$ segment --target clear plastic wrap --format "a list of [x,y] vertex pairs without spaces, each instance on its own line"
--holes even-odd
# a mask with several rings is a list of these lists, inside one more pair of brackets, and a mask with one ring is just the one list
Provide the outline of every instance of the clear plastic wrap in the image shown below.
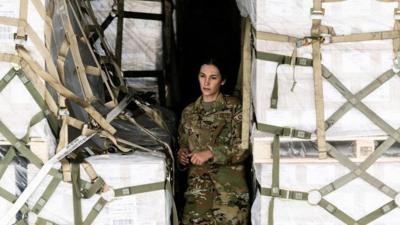
[[[124,19],[124,30],[122,48],[122,71],[133,70],[162,70],[162,22],[153,20],[133,19]],[[161,14],[161,2],[147,1],[126,1],[124,4],[124,10],[127,11]],[[111,11],[113,0],[103,0],[101,1],[92,1],[91,3],[98,19],[98,23],[101,24]],[[117,23],[117,18],[113,21],[104,32],[107,39],[114,52],[115,50]],[[97,42],[98,49],[101,49],[100,42]]]
[[[315,122],[314,91],[313,72],[312,67],[295,66],[294,70],[290,65],[278,65],[274,62],[257,59],[254,64],[255,68],[253,76],[253,98],[258,122],[281,126],[286,126],[314,132],[316,128]],[[330,71],[354,94],[361,90],[383,73],[393,68],[393,49],[392,40],[380,40],[378,41],[370,41],[321,44],[322,64]],[[365,32],[388,31],[393,30],[393,11],[397,4],[374,1],[355,0],[324,4],[325,14],[322,20],[322,24],[333,28],[337,35],[344,35]],[[276,0],[260,1],[251,2],[256,5],[256,12],[257,20],[253,25],[257,30],[303,38],[310,35],[311,25],[310,10],[313,1],[280,1]],[[400,94],[398,87],[400,84],[400,80],[396,75],[361,101],[396,130],[400,125],[400,121],[397,116],[400,112],[400,105],[398,101]],[[361,112],[353,108],[325,133],[328,139],[387,135],[373,123]],[[324,79],[323,84],[325,115],[326,120],[347,101],[333,86]],[[295,48],[294,43],[257,40],[255,44],[257,51],[260,51],[291,56]],[[269,104],[272,92],[276,71],[278,75],[278,84],[279,88],[277,109],[271,109]],[[297,57],[312,58],[312,49],[310,45],[297,48]],[[291,89],[296,80],[296,86]],[[360,9],[354,12],[354,8]],[[370,13],[372,9],[374,13]]]

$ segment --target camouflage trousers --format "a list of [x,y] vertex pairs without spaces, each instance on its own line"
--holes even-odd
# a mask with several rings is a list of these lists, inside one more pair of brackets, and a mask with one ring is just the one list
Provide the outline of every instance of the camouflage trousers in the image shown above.
[[247,223],[249,207],[248,204],[248,193],[235,193],[218,190],[213,182],[207,174],[203,174],[201,177],[189,177],[188,182],[188,188],[185,194],[186,202],[183,215],[183,225],[246,225]]

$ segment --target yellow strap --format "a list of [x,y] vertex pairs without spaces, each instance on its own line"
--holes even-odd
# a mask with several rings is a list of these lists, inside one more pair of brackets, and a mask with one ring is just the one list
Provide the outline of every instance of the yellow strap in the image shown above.
[[250,40],[251,36],[251,26],[250,19],[246,17],[243,45],[242,69],[243,73],[243,103],[242,108],[243,106],[242,117],[242,149],[248,149],[249,147],[250,119],[250,113],[251,91],[251,53],[252,55],[251,48],[251,44]]
[[262,40],[274,41],[281,42],[285,42],[296,43],[298,39],[298,38],[286,35],[273,33],[267,32],[257,31],[256,34],[256,38]]
[[42,2],[43,1],[37,0],[31,0],[32,3],[36,10],[44,21],[49,28],[52,28],[52,21],[50,17],[46,15],[46,11],[45,7]]
[[36,48],[45,60],[47,68],[49,72],[52,76],[54,78],[57,80],[59,80],[59,76],[55,65],[53,61],[50,53],[32,27],[28,24],[27,24],[26,28],[26,32],[27,32],[30,38],[30,39]]
[[[395,57],[396,57],[400,49],[400,37],[398,38],[393,39],[393,52]],[[400,32],[400,21],[399,19],[395,19],[394,26],[394,30]],[[398,1],[398,6],[395,10],[394,15],[395,13],[395,18],[399,16],[400,16],[400,0],[396,0]]]
[[[67,118],[65,115],[62,119],[62,125],[59,134],[59,141],[56,150],[56,152],[58,152],[66,146],[67,146],[68,142],[68,125]],[[69,163],[67,159],[62,159],[61,162],[62,171],[63,175],[63,179],[65,182],[69,182],[72,180],[71,173],[71,168]]]
[[85,160],[81,163],[81,165],[84,169],[87,174],[91,180],[92,181],[96,180],[98,177],[97,173],[96,172],[91,164]]
[[86,73],[91,75],[100,76],[101,74],[101,70],[100,68],[88,65],[86,65],[85,68]]
[[[325,137],[324,110],[324,102],[322,80],[321,52],[320,49],[320,42],[321,41],[317,40],[312,42],[312,46],[313,66],[314,88],[315,105],[316,115],[317,137],[317,141],[319,153],[319,158],[324,159],[322,158],[327,158],[327,150]],[[320,37],[321,33],[320,27],[321,25],[321,20],[317,19],[313,19],[311,33],[312,37]],[[323,11],[322,7],[321,0],[314,0],[314,6],[313,10]]]
[[63,26],[65,30],[65,34],[66,38],[70,44],[70,51],[75,65],[75,69],[77,73],[85,98],[85,100],[92,100],[94,97],[93,93],[86,75],[85,67],[82,61],[82,59],[79,50],[79,46],[77,40],[77,38],[73,29],[69,15],[69,13],[67,10],[67,4],[65,0],[64,0],[60,3],[64,6],[61,8],[60,15]]
[[323,10],[322,7],[322,0],[313,0],[313,10],[321,11]]
[[[119,87],[115,87],[111,79],[107,77],[107,76],[104,71],[101,70],[101,66],[97,59],[96,55],[94,54],[93,49],[90,45],[90,42],[85,34],[84,30],[80,23],[78,23],[78,25],[83,35],[84,40],[87,45],[93,59],[95,63],[95,65],[93,69],[86,67],[85,68],[87,73],[93,75],[100,75],[103,81],[112,100],[113,101],[117,104],[117,101],[116,96],[118,93],[118,88],[126,92],[128,91],[125,89],[124,81],[122,77],[122,73],[119,68],[115,68],[116,72],[115,76],[118,76],[120,84],[120,86]],[[74,7],[71,5],[71,1],[67,1],[76,20],[79,21],[79,17],[78,17]],[[78,9],[82,17],[82,11],[79,7]],[[106,46],[103,41],[101,46],[106,47]],[[91,16],[89,10],[87,8],[89,16],[90,18]],[[97,21],[96,20],[95,23],[95,27],[97,23]],[[113,86],[114,90],[112,88]]]
[[38,75],[43,79],[49,83],[54,89],[62,95],[84,108],[84,109],[102,128],[106,130],[113,135],[116,131],[115,128],[110,125],[99,112],[95,111],[97,110],[87,102],[81,99],[68,89],[61,84],[48,73],[41,68],[31,57],[21,45],[17,49],[18,54],[20,55],[23,60],[22,64],[26,64]]
[[40,90],[41,93],[44,92],[44,97],[45,101],[49,108],[51,112],[55,115],[59,114],[58,113],[58,107],[55,101],[50,93],[46,87],[46,85],[40,77],[39,77],[34,73],[30,67],[24,66],[23,65],[22,69],[25,73],[28,78],[32,81],[34,85],[37,90]]
[[19,21],[19,19],[13,18],[8,17],[0,16],[0,24],[11,26],[13,26],[18,27]]
[[25,38],[25,29],[28,13],[28,0],[20,0],[20,5],[19,18],[17,30],[17,37],[15,38]]
[[[26,76],[31,80],[34,86],[39,92],[42,96],[44,92],[44,99],[51,112],[55,115],[57,115],[58,109],[57,105],[54,100],[50,93],[41,79],[34,75],[31,69],[23,68]],[[21,59],[22,58],[17,55],[6,53],[0,53],[0,61],[2,61],[21,65]]]
[[400,38],[400,31],[396,30],[392,31],[372,32],[347,35],[333,36],[331,38],[331,43],[352,42],[364,41],[377,40],[382,40]]
[[67,116],[66,119],[67,117],[67,121],[68,125],[80,130],[82,130],[85,123],[75,118]]
[[64,71],[65,66],[65,62],[67,55],[69,51],[69,44],[66,38],[63,42],[62,42],[58,52],[57,59],[57,68],[62,82],[65,83],[65,69]]

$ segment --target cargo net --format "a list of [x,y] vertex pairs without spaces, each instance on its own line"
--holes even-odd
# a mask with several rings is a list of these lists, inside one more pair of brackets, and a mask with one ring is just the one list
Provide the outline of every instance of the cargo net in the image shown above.
[[[173,205],[171,185],[174,161],[172,152],[175,120],[173,113],[166,109],[148,103],[133,92],[128,92],[119,68],[104,36],[101,27],[97,24],[89,1],[73,1],[57,0],[51,1],[31,0],[9,1],[0,1],[0,44],[2,48],[0,55],[1,72],[0,79],[0,152],[1,160],[0,171],[1,183],[0,192],[1,224],[108,224],[113,223],[134,224],[147,223],[154,219],[151,213],[134,213],[125,211],[118,215],[127,219],[119,221],[101,216],[102,209],[118,211],[118,203],[124,197],[149,192],[148,197],[135,199],[121,204],[129,208],[142,205],[155,212],[162,211],[161,222],[168,224]],[[61,209],[56,214],[48,213],[53,208],[64,204],[63,199],[69,196],[61,195],[57,189],[72,190],[70,198],[72,206]],[[99,39],[102,50],[95,49],[91,40],[95,35]],[[52,206],[46,210],[46,205],[54,195]],[[158,208],[149,205],[160,203]],[[177,222],[174,212],[173,223]],[[138,218],[130,218],[135,214]]]
[[[268,208],[260,207],[266,215],[263,224],[313,224],[312,220],[318,216],[318,224],[337,224],[341,222],[345,224],[386,224],[399,223],[398,214],[400,203],[400,193],[392,185],[399,189],[398,181],[387,185],[371,168],[381,156],[398,156],[398,145],[400,139],[398,114],[400,110],[398,102],[399,66],[399,40],[400,8],[398,1],[318,1],[242,1],[242,14],[247,14],[252,18],[253,28],[252,35],[254,40],[253,44],[253,99],[255,126],[253,132],[253,151],[267,152],[266,162],[270,165],[269,180],[260,185],[260,194],[269,198]],[[348,208],[334,204],[330,197],[352,185],[355,180],[361,180],[374,188],[373,192],[383,193],[385,201],[369,202],[376,208],[363,212],[363,206],[351,209],[352,215],[348,213]],[[341,166],[340,175],[324,179],[325,175],[322,171],[318,178],[328,183],[314,183],[313,190],[293,190],[297,181],[303,184],[308,177],[298,180],[294,179],[302,170],[291,170],[293,174],[287,173],[290,163],[300,165],[325,164],[328,169],[330,163]],[[275,202],[283,199],[298,200],[289,202],[300,207],[299,201],[308,202],[316,213],[308,215],[293,212],[295,207],[288,211],[288,216],[279,213],[283,204]],[[387,165],[398,165],[398,158],[392,158]],[[281,159],[282,155],[288,158],[305,158],[300,160]],[[324,213],[318,215],[316,208],[323,209]],[[349,143],[353,144],[356,150],[349,149]],[[382,218],[389,218],[387,223],[382,223]],[[307,160],[307,158],[317,158],[321,160]],[[334,217],[325,217],[326,212]],[[258,155],[253,154],[256,163]],[[300,222],[295,220],[299,218],[305,218]],[[333,222],[327,218],[335,218]]]

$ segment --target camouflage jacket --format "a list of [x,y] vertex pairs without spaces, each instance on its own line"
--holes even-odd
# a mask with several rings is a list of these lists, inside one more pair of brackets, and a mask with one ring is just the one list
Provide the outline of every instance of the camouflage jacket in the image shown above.
[[[189,169],[189,175],[201,176],[205,173],[210,176],[216,185],[220,184],[223,186],[226,182],[230,183],[234,186],[241,186],[245,185],[244,176],[244,167],[242,162],[248,157],[249,151],[241,148],[241,134],[242,112],[242,107],[239,99],[235,97],[225,96],[220,93],[210,109],[205,110],[203,106],[202,97],[199,97],[196,102],[190,104],[183,110],[179,128],[179,143],[181,148],[187,148],[192,152],[204,151],[208,149],[213,152],[213,158],[208,161],[201,166],[191,165]],[[234,179],[235,175],[239,179]],[[237,180],[238,183],[232,181]],[[244,190],[243,186],[240,190]]]

